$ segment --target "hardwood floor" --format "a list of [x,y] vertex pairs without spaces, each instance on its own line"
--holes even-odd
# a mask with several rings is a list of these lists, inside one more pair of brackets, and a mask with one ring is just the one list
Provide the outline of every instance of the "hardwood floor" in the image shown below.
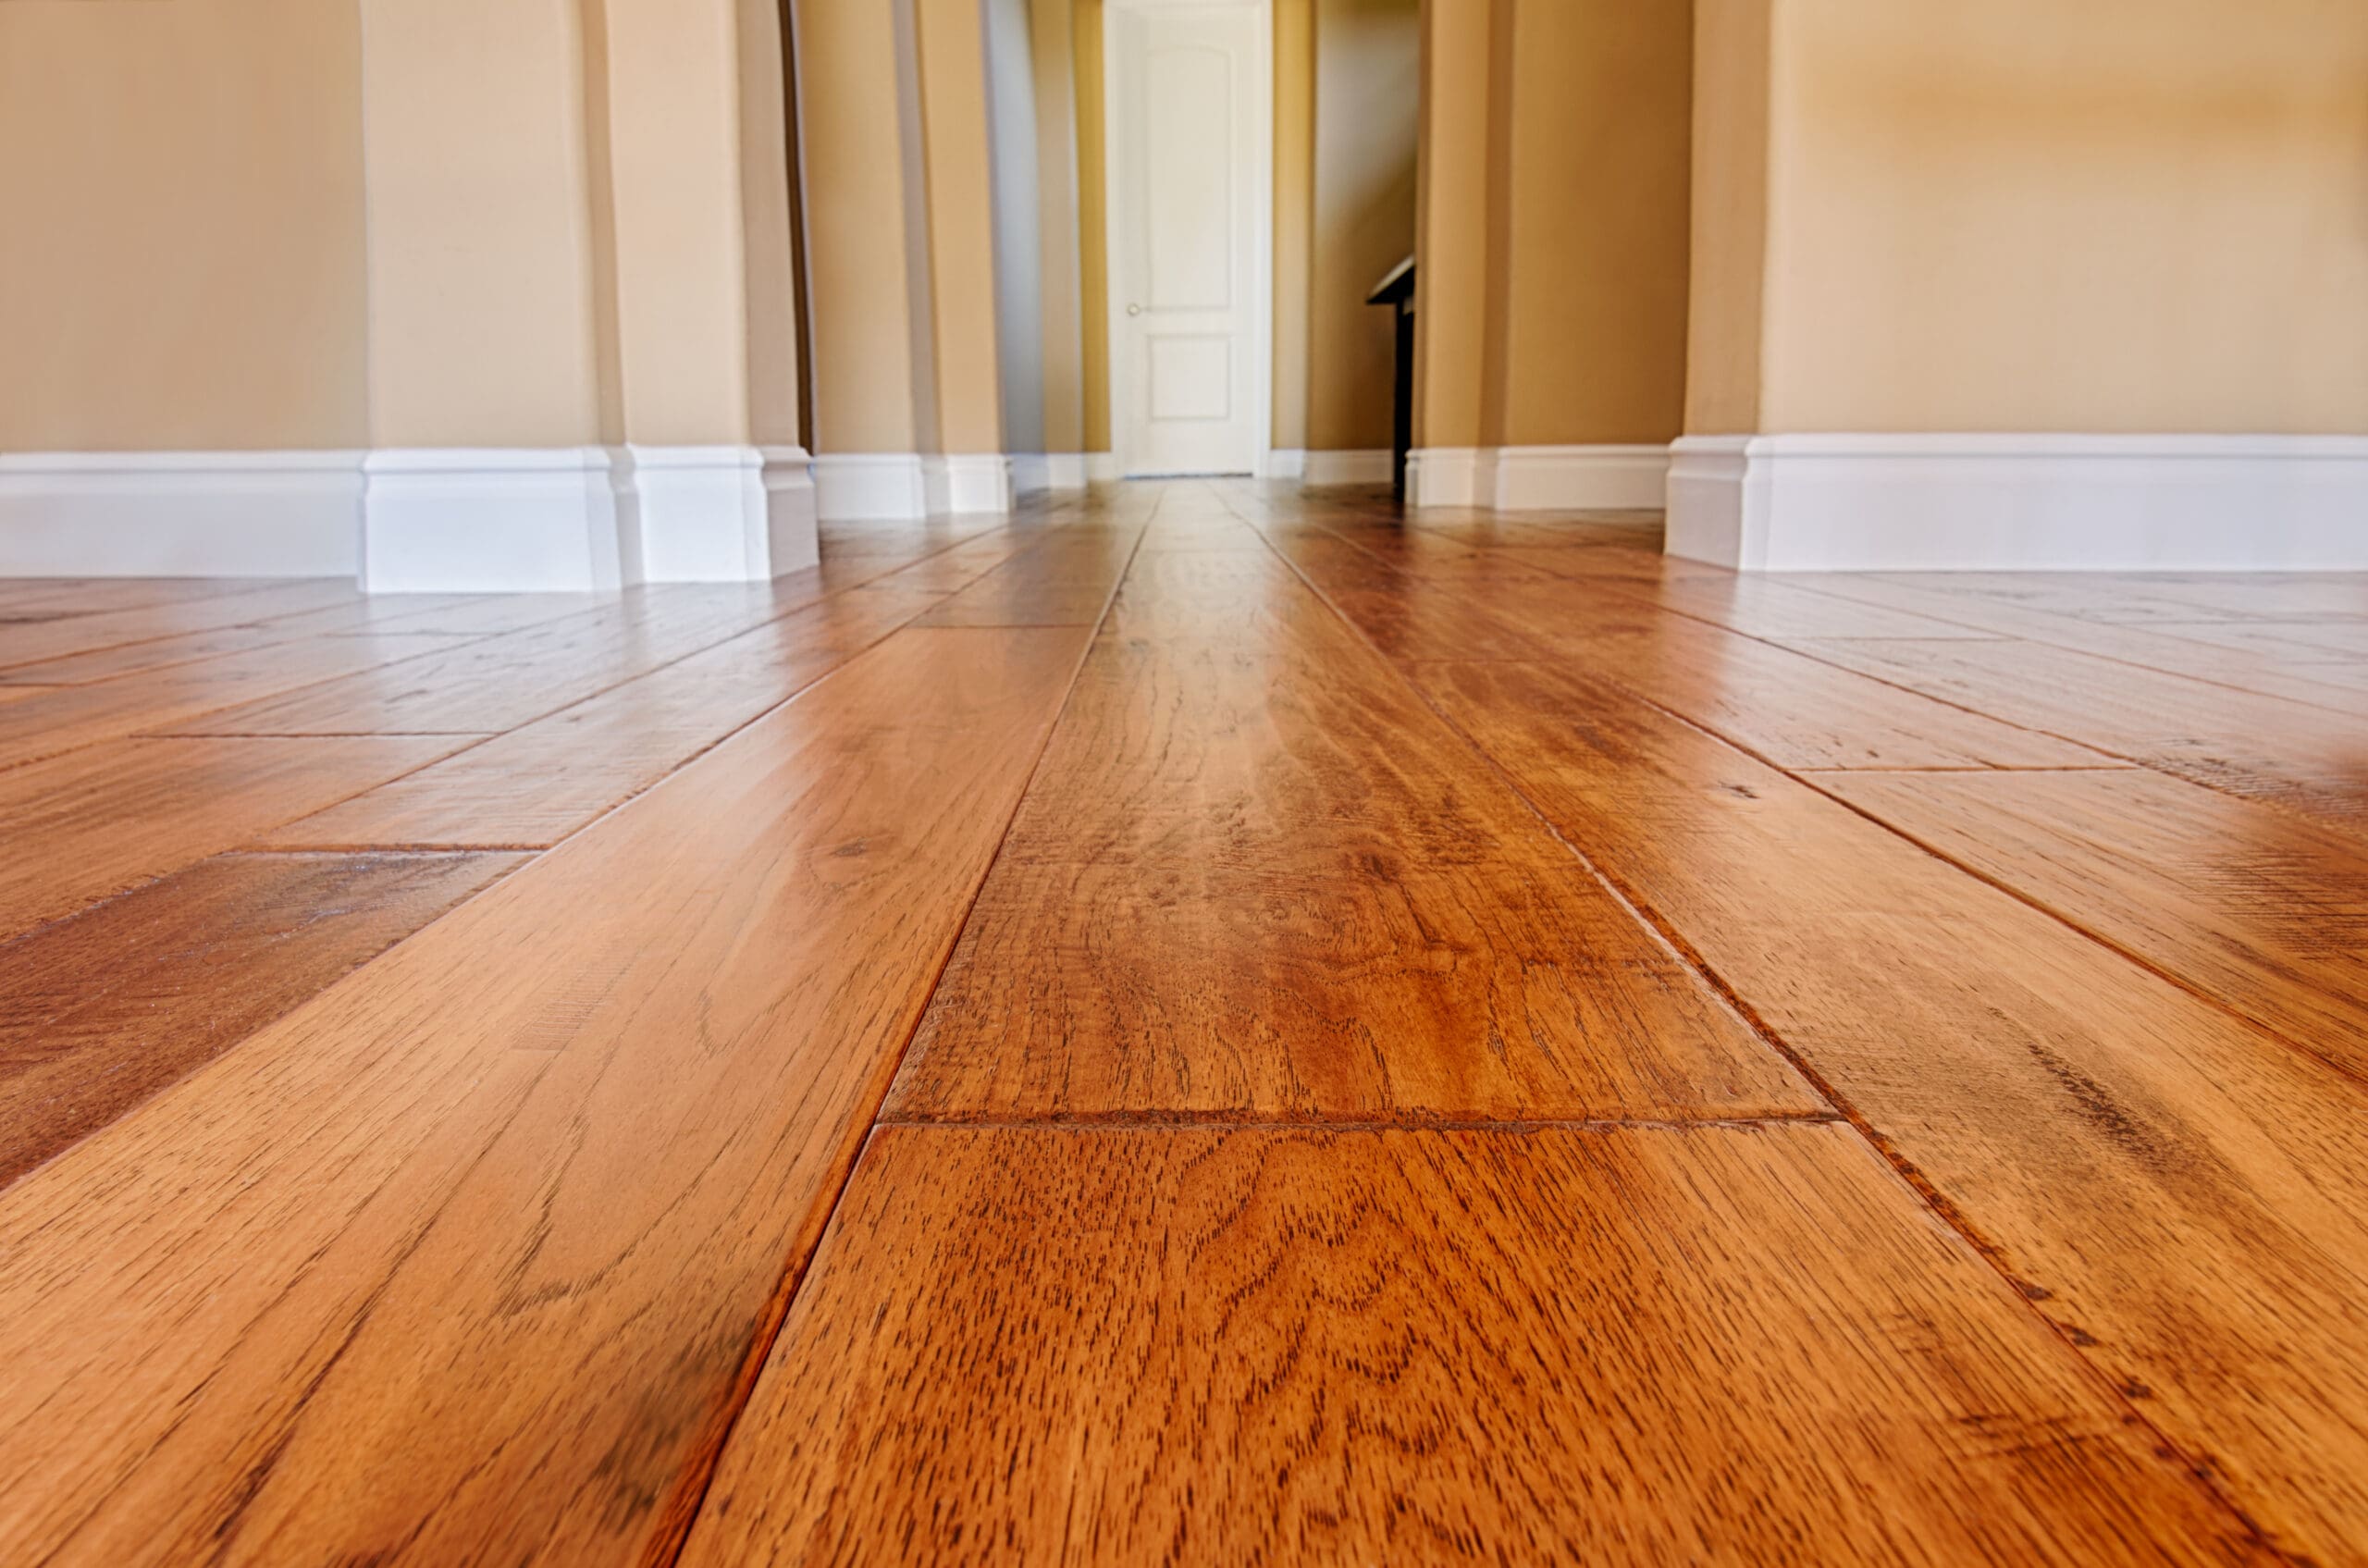
[[832,529],[821,568],[772,584],[587,595],[365,598],[330,582],[0,581],[0,1562],[2368,1562],[2368,578],[1988,574],[1740,577],[1662,556],[1650,516],[1399,515],[1367,493],[1179,481],[1028,504],[1017,517]]

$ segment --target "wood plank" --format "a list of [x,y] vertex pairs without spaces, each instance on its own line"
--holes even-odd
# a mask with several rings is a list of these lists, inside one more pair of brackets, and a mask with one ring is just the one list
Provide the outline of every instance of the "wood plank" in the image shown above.
[[[1822,1103],[1599,885],[1510,790],[1320,603],[1264,552],[1213,575],[1210,551],[1128,579],[1129,623],[1152,640],[1106,636],[1095,646],[912,1051],[894,1100],[904,1116],[1546,1118],[1816,1113]],[[1226,608],[1206,588],[1245,585],[1262,569],[1267,582]],[[1186,589],[1153,616],[1163,585]]]
[[2167,623],[2159,628],[2168,635],[2262,654],[2284,663],[2368,661],[2368,613],[2359,620],[2345,621],[2209,622]]
[[1821,779],[1824,787],[1940,852],[1998,881],[2283,1036],[2368,1078],[2368,850],[2354,839],[2263,807],[2144,770],[2103,773],[1901,775],[1856,774]]
[[611,606],[417,658],[402,664],[221,710],[174,733],[219,735],[496,734],[518,727],[790,612],[762,585],[641,588]]
[[1141,863],[1003,861],[996,866],[921,1027],[891,1102],[894,1114],[915,1119],[1172,1118],[1353,1121],[1544,1120],[1814,1115],[1827,1105],[1577,864],[1376,864],[1363,881],[1325,870],[1209,869],[1161,859]]
[[386,846],[542,846],[556,843],[839,666],[937,600],[933,594],[882,590],[845,592],[751,631],[262,836],[259,843],[278,848]]
[[29,611],[80,615],[142,608],[255,591],[281,585],[282,579],[240,578],[35,577],[0,579],[0,611],[12,617]]
[[1953,637],[1983,638],[2003,635],[1939,620],[1928,615],[1837,597],[1790,585],[1763,574],[1630,583],[1623,590],[1659,609],[1720,625],[1733,632],[1758,638]]
[[2223,1012],[1794,781],[1598,680],[1544,667],[1473,663],[1423,668],[1423,686],[1637,903],[1663,922],[1962,1218],[2038,1304],[2283,1547],[2326,1561],[2346,1560],[2368,1536],[2368,1364],[2357,1352],[2368,1330],[2368,1087]]
[[2056,648],[2025,643],[1864,639],[1798,645],[1830,661],[2244,797],[2275,804],[2358,835],[2368,834],[2368,746],[2359,723],[2325,710]]
[[112,742],[0,773],[0,821],[8,824],[8,854],[0,859],[0,936],[10,936],[246,842],[255,834],[437,759],[452,747],[449,741],[429,737],[343,737],[321,739],[131,740]]
[[1936,1222],[1849,1129],[1834,1126],[1462,1133],[883,1129],[867,1153],[730,1447],[681,1561],[684,1565],[982,1558],[1024,1562],[1300,1562],[2070,1563],[2271,1561],[1980,1260]]
[[343,636],[378,632],[476,636],[494,636],[545,624],[622,603],[624,596],[617,593],[542,592],[538,593],[449,595],[408,593],[374,593],[352,602],[270,619],[264,625],[321,636]]
[[273,615],[345,603],[359,597],[350,579],[300,579],[252,590],[31,623],[0,625],[0,668],[77,653],[230,625],[253,623]]
[[268,622],[255,625],[229,626],[78,653],[0,670],[0,683],[67,685],[92,684],[301,639],[304,635]]
[[451,638],[380,634],[364,637],[318,637],[290,641],[125,675],[104,683],[58,688],[0,710],[0,770],[143,732],[206,729],[216,711],[365,673],[398,681],[404,661],[446,652],[454,645]]
[[808,1253],[1082,651],[1079,631],[906,631],[244,1043],[0,1192],[1,1537],[28,1560],[115,1564],[221,1560],[607,1564],[667,1561],[781,1308],[784,1281]]
[[1115,528],[1076,532],[1039,544],[977,579],[921,616],[918,624],[936,626],[1091,625],[1097,623],[1135,546],[1138,530]]
[[524,860],[523,855],[219,856],[0,946],[0,1184],[5,1184],[193,1070],[428,922]]
[[1403,581],[1380,587],[1333,560],[1297,549],[1286,550],[1317,586],[1390,657],[1408,660],[1560,658],[1574,666],[1610,674],[1635,692],[1787,768],[2052,768],[2115,765],[2113,759],[2086,747],[1894,688],[1798,652],[1647,606],[1633,592],[1520,574],[1497,575],[1483,584],[1424,566]]
[[1970,596],[1944,597],[1926,588],[1861,573],[1792,576],[1824,595],[1910,609],[2003,636],[2085,653],[2156,671],[2368,717],[2368,693],[2356,668],[2325,662],[2299,663],[2214,646],[2177,635],[2183,623],[2138,626],[2085,620]]

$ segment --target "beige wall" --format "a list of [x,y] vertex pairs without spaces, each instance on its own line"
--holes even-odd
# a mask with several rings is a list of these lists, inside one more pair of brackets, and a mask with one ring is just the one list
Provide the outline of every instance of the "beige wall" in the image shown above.
[[1272,411],[1271,446],[1294,451],[1308,447],[1314,240],[1315,223],[1317,71],[1315,15],[1318,0],[1274,0],[1273,61],[1274,93]]
[[802,151],[805,162],[816,449],[826,453],[904,452],[919,450],[915,417],[914,352],[908,290],[905,147],[900,120],[896,18],[883,0],[801,0],[797,9]]
[[352,448],[366,441],[360,47],[355,7],[310,0],[176,0],[172,5],[43,3],[0,3],[0,450],[60,451]]
[[1687,311],[1692,46],[1691,0],[1518,0],[1511,52],[1510,246],[1502,264],[1506,303],[1502,445],[1666,442],[1683,428]]
[[970,454],[1004,451],[998,357],[993,199],[984,41],[980,0],[915,0],[918,32],[936,401],[937,443],[927,450]]
[[35,3],[0,6],[0,447],[21,450],[563,446],[610,441],[690,445],[796,438],[796,407],[780,37],[771,0],[174,0],[169,6]]
[[[1315,0],[1312,218],[1308,257],[1308,329],[1302,352],[1307,397],[1306,448],[1318,451],[1387,448],[1391,440],[1395,340],[1394,313],[1363,302],[1375,283],[1414,248],[1421,32],[1420,0]],[[1278,324],[1285,259],[1277,231]],[[1277,140],[1278,190],[1284,148]]]
[[1684,0],[1430,0],[1425,16],[1418,335],[1418,445],[1444,448],[1666,441],[1681,431],[1684,411],[1693,60],[1691,6]]
[[[2368,10],[2354,0],[1778,0],[1762,59],[1770,57],[1764,325],[1756,377],[1745,346],[1698,369],[1691,418],[1698,429],[1754,428],[1745,384],[1758,381],[1758,429],[2340,433],[2368,429]],[[1736,346],[1749,336],[1728,319],[1747,294],[1733,279],[1749,241],[1725,235],[1697,263],[1697,290]],[[1751,20],[1736,0],[1705,37],[1723,52],[1750,50]],[[1720,124],[1714,134],[1747,160],[1751,137]]]

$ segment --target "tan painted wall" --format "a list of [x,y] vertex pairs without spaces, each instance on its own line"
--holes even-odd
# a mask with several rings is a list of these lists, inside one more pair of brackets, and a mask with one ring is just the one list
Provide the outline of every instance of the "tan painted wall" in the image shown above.
[[1039,313],[1042,326],[1042,437],[1047,452],[1074,453],[1085,451],[1083,309],[1074,0],[1029,0],[1030,64],[1034,92],[1038,209]]
[[1758,429],[1760,393],[1762,290],[1767,255],[1769,46],[1771,0],[1698,0],[1696,22],[1690,299],[1685,427],[1700,432],[1746,432]]
[[[1315,0],[1314,101],[1307,340],[1302,353],[1307,389],[1306,447],[1314,451],[1387,448],[1391,438],[1395,336],[1392,312],[1363,302],[1373,285],[1414,248],[1422,17],[1419,0]],[[1286,266],[1277,232],[1277,280]],[[1278,189],[1284,147],[1277,141]]]
[[1512,110],[1503,445],[1667,441],[1683,429],[1687,308],[1692,47],[1691,0],[1519,0],[1511,53]]
[[366,441],[361,87],[355,7],[312,0],[178,0],[173,4],[0,4],[0,450],[55,451],[353,448]]
[[1419,444],[1445,448],[1665,441],[1681,431],[1684,413],[1693,54],[1688,0],[1432,0],[1424,18],[1430,46],[1424,82],[1418,393]]
[[1089,453],[1112,451],[1108,305],[1106,101],[1104,77],[1104,13],[1101,0],[1077,0],[1074,15],[1074,62],[1078,113],[1081,327],[1084,448]]
[[1418,170],[1415,440],[1418,447],[1472,448],[1486,444],[1483,389],[1494,378],[1488,302],[1498,289],[1494,268],[1490,161],[1497,33],[1509,29],[1511,0],[1424,0]]
[[979,0],[915,0],[918,18],[939,441],[934,450],[949,453],[992,453],[1003,451],[996,314],[993,194],[984,46]]
[[1272,411],[1271,446],[1296,451],[1308,446],[1316,170],[1316,0],[1274,0],[1273,61],[1274,93]]
[[2368,432],[2368,6],[2351,0],[1790,0],[1777,8],[1765,426],[1776,429]]
[[[2368,9],[2350,0],[1994,0],[1970,6],[1915,0],[1707,0],[1699,70],[1729,90],[1702,99],[1703,165],[1720,190],[1695,258],[1696,352],[1688,426],[1696,430],[2357,433],[2368,427]],[[1765,223],[1764,266],[1752,230]]]
[[905,153],[900,125],[896,22],[892,6],[881,0],[800,0],[797,13],[802,146],[806,169],[816,449],[826,453],[906,452],[919,450],[908,289]]
[[365,196],[368,210],[371,444],[383,447],[561,446],[614,438],[603,412],[582,17],[570,0],[363,0]]

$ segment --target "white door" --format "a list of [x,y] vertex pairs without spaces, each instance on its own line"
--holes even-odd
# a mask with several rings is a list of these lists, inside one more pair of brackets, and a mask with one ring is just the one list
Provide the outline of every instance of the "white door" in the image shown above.
[[1110,0],[1106,13],[1108,114],[1113,435],[1118,459],[1128,475],[1254,473],[1262,470],[1267,426],[1271,101],[1269,11],[1262,0]]

